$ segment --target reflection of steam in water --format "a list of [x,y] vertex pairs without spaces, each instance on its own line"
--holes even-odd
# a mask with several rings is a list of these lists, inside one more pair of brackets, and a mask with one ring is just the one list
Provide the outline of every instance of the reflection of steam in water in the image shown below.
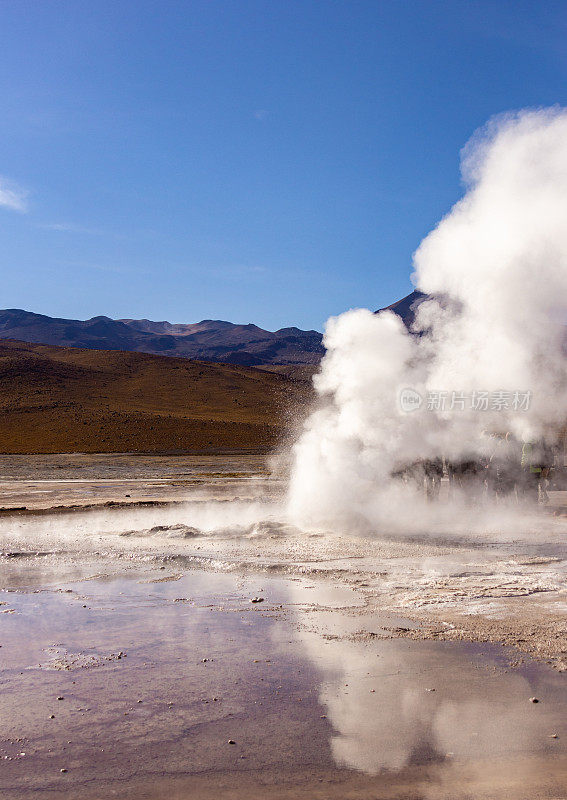
[[[316,613],[298,610],[301,643],[304,651],[318,669],[321,681],[319,698],[335,731],[331,742],[333,755],[338,765],[376,774],[383,770],[399,770],[412,765],[504,759],[527,753],[531,755],[545,752],[549,741],[550,715],[543,716],[527,700],[535,692],[528,679],[517,672],[507,672],[495,656],[484,658],[478,646],[446,645],[398,640],[379,641],[359,631],[361,622],[371,628],[368,618],[342,617],[339,611]],[[373,620],[375,631],[389,622],[378,619]],[[564,711],[558,710],[558,721]]]
[[[123,736],[119,736],[105,767],[112,771],[127,762],[163,776],[188,770],[187,752],[192,752],[189,768],[207,772],[235,769],[233,755],[218,745],[220,725],[225,741],[238,723],[238,747],[243,745],[253,771],[291,761],[301,770],[319,764],[345,781],[348,769],[373,775],[390,771],[396,786],[419,779],[419,791],[406,795],[426,798],[499,797],[533,798],[525,793],[477,793],[487,760],[495,786],[507,769],[505,787],[524,788],[510,766],[515,756],[534,785],[526,761],[539,755],[546,766],[551,762],[545,745],[552,730],[560,731],[554,753],[564,753],[565,703],[544,668],[532,669],[529,680],[516,672],[506,674],[494,657],[485,660],[478,648],[436,642],[380,641],[366,632],[409,623],[396,618],[361,614],[362,591],[316,578],[253,577],[199,572],[158,571],[155,564],[137,565],[128,578],[116,563],[105,574],[102,560],[97,561],[97,578],[87,581],[67,567],[58,577],[56,590],[18,592],[10,597],[18,612],[5,618],[4,660],[20,693],[8,692],[3,712],[19,724],[41,749],[53,746],[45,736],[46,709],[38,717],[34,703],[18,712],[17,703],[32,681],[38,703],[49,702],[42,682],[53,669],[70,669],[64,696],[105,697],[106,702],[94,704],[87,717],[77,717],[72,737],[66,728],[58,735],[88,744],[88,754],[82,753],[85,781],[92,774],[101,779],[96,743],[106,746],[109,724],[124,707],[130,716]],[[101,689],[99,668],[75,669],[85,658],[87,667],[93,658],[100,664],[122,665]],[[461,763],[474,778],[474,789],[467,796],[456,770]],[[13,558],[10,563],[30,586],[29,563]],[[265,603],[252,606],[249,598],[261,592]],[[543,700],[537,707],[527,701],[535,693]],[[128,655],[125,663],[112,655],[124,650]],[[144,701],[134,715],[135,697]],[[15,651],[10,639],[23,640]],[[40,781],[42,770],[29,770]],[[378,790],[370,796],[387,796]]]

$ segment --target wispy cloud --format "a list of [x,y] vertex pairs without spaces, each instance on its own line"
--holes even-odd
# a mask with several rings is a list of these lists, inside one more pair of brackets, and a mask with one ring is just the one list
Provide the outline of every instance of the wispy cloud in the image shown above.
[[66,232],[83,234],[100,235],[103,233],[102,231],[70,223],[38,223],[37,227],[45,230],[57,232]]
[[18,185],[14,182],[6,178],[0,176],[0,207],[21,212],[27,212],[27,203],[28,191]]

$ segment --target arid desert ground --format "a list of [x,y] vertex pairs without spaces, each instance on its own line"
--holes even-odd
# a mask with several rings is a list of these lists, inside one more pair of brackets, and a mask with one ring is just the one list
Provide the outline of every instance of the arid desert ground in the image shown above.
[[297,530],[285,517],[285,481],[263,456],[70,456],[3,456],[0,469],[1,515],[0,718],[1,796],[18,800],[37,798],[284,798],[556,798],[567,798],[567,623],[567,544],[562,493],[551,493],[551,506],[520,530],[415,534],[406,537],[333,534],[323,530]]

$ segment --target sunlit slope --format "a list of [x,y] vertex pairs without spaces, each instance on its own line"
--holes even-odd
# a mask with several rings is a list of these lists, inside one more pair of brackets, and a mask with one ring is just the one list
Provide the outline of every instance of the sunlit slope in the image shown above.
[[0,397],[0,451],[7,453],[58,452],[199,451],[235,450],[266,451],[275,446],[285,433],[293,416],[301,411],[311,391],[307,383],[253,368],[120,351],[103,351],[66,348],[3,340],[0,344],[0,377],[2,389]]

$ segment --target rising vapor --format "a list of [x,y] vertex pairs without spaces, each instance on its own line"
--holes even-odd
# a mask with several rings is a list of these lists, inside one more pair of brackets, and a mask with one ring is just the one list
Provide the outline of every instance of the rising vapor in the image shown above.
[[[462,173],[467,193],[420,245],[414,256],[415,286],[433,297],[420,305],[412,331],[408,332],[399,318],[389,311],[352,310],[328,321],[325,334],[327,353],[314,383],[320,401],[296,443],[288,509],[297,524],[339,526],[358,522],[371,527],[417,515],[416,506],[408,507],[408,488],[391,477],[405,464],[441,456],[453,459],[478,457],[486,446],[486,432],[512,432],[518,437],[555,437],[567,416],[567,363],[564,324],[567,320],[567,109],[526,110],[497,117],[474,135],[462,152]],[[423,401],[415,412],[400,408],[400,395],[408,389]]]

